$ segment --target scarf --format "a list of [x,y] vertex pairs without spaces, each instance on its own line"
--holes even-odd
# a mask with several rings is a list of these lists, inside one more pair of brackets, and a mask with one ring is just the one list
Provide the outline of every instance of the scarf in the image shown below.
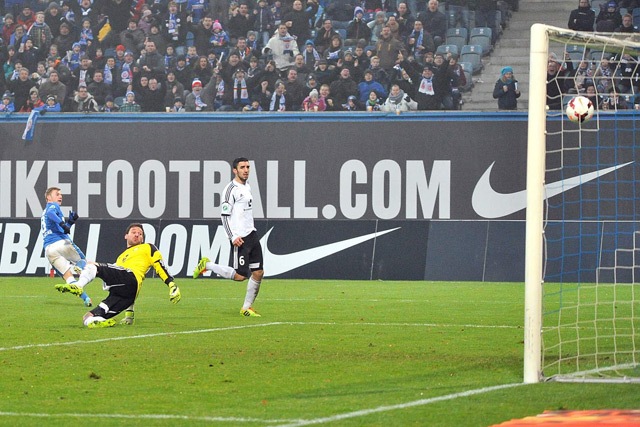
[[302,54],[303,54],[305,64],[315,64],[316,61],[320,59],[320,55],[315,48],[311,53],[309,52],[305,49]]
[[285,96],[284,94],[280,95],[279,104],[278,108],[277,109],[275,108],[278,96],[276,92],[274,92],[272,96],[270,104],[269,111],[285,111],[286,107],[285,106]]
[[127,84],[132,82],[132,75],[131,68],[129,63],[124,63],[122,67],[121,75],[121,79],[122,83],[127,83]]
[[104,77],[104,82],[109,85],[112,85],[113,81],[113,77],[112,72],[108,65],[105,65],[104,72],[103,71]]
[[395,96],[390,94],[389,95],[387,99],[388,99],[390,103],[395,104],[400,104],[404,98],[405,94],[401,89],[397,96],[396,94]]
[[418,92],[428,95],[433,95],[435,94],[433,86],[432,78],[426,79],[428,78],[423,78],[420,84]]
[[[423,42],[423,37],[424,31],[420,31],[417,35],[414,46],[414,50],[416,50],[418,46],[421,46]],[[415,30],[414,32],[414,38],[415,36]]]
[[234,99],[234,104],[239,102],[243,104],[249,104],[249,98],[248,94],[246,81],[245,79],[239,80],[236,78],[234,81],[234,93],[233,91]]

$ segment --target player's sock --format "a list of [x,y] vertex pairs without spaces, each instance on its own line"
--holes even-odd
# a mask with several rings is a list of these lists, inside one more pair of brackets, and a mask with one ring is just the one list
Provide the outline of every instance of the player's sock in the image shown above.
[[235,275],[235,271],[232,267],[228,266],[219,265],[209,261],[206,265],[206,269],[212,271],[216,274],[224,278],[229,279],[233,279],[234,275]]
[[69,277],[70,278],[65,279],[67,284],[75,283],[76,281],[76,279],[73,275]]
[[93,264],[88,264],[81,272],[79,277],[75,284],[79,287],[82,288],[96,277],[97,271],[97,267]]
[[254,280],[253,277],[250,277],[247,285],[247,289],[243,306],[243,309],[247,309],[251,308],[259,292],[261,282]]

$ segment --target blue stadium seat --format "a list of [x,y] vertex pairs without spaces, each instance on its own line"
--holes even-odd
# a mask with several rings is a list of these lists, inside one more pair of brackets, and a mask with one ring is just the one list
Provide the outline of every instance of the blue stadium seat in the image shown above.
[[124,104],[125,100],[125,97],[121,96],[114,98],[114,104],[119,107],[120,107]]
[[573,63],[574,67],[577,67],[580,62],[585,58],[585,50],[584,46],[578,45],[567,45],[566,50]]
[[463,48],[461,47],[468,43],[468,30],[463,27],[459,28],[449,28],[446,33],[446,39],[445,43],[448,45],[456,45],[459,51]]
[[476,27],[471,30],[468,45],[481,45],[483,53],[483,57],[489,54],[493,48],[492,41],[492,32],[491,28],[487,27]]
[[439,46],[438,46],[436,50],[436,53],[441,53],[446,56],[448,52],[449,53],[457,55],[459,54],[459,51],[457,46],[453,44],[443,44]]
[[632,17],[633,25],[638,26],[640,25],[640,8],[634,8],[632,12]]
[[347,36],[347,34],[346,29],[338,29],[336,30],[340,37],[343,42],[346,40]]
[[466,62],[471,63],[473,71],[472,74],[476,74],[480,72],[483,68],[482,59],[483,51],[482,46],[478,45],[465,45],[462,49],[460,54],[459,63]]
[[466,85],[460,87],[460,91],[464,92],[468,92],[472,89],[474,85],[472,77],[473,71],[473,65],[469,62],[459,62],[464,72],[464,73],[466,80]]

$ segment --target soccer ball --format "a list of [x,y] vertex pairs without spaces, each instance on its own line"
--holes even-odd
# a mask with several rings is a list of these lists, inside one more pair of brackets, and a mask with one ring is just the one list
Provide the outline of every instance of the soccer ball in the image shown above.
[[587,98],[583,96],[576,96],[569,101],[566,108],[566,114],[569,120],[576,123],[581,123],[585,122],[589,120],[593,117],[594,111],[594,107],[592,102]]

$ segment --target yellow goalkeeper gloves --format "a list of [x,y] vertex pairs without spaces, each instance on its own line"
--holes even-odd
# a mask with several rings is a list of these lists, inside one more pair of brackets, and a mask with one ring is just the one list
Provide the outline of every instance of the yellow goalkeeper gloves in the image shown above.
[[179,288],[174,282],[170,282],[169,285],[169,298],[172,303],[178,303],[181,299],[181,293]]

